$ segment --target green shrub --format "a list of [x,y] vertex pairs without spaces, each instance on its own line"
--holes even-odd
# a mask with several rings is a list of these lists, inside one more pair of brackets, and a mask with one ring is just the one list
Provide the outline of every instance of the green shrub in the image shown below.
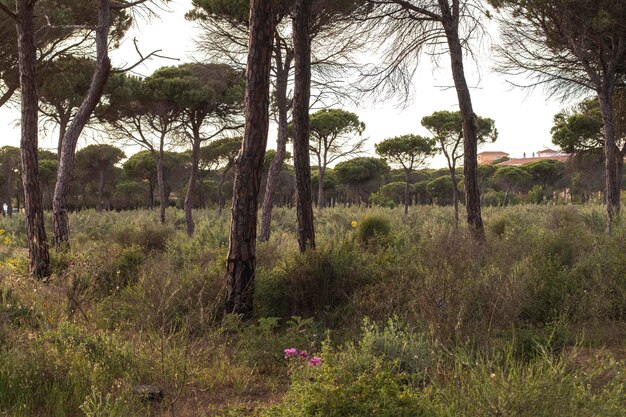
[[236,358],[244,361],[249,365],[260,370],[263,374],[284,374],[286,364],[284,358],[284,349],[296,346],[302,350],[312,352],[318,349],[324,333],[312,318],[306,319],[297,316],[284,320],[274,317],[259,318],[256,322],[250,323],[243,322],[236,316],[227,316],[223,323],[223,331],[227,334],[230,341],[229,345],[235,353]]
[[370,261],[368,255],[352,242],[345,241],[332,245],[326,245],[315,250],[301,254],[297,252],[285,255],[286,259],[269,270],[260,267],[257,272],[257,279],[255,291],[257,313],[262,316],[277,316],[283,318],[298,316],[308,317],[314,315],[329,317],[330,313],[338,312],[350,299],[351,294],[358,288],[373,279],[372,271],[366,268]]
[[[425,348],[421,343],[415,343],[415,339],[394,325],[381,329],[366,323],[361,341],[358,345],[348,343],[338,348],[332,348],[328,342],[324,344],[321,356],[322,362],[320,366],[307,366],[306,362],[295,360],[292,366],[292,384],[282,403],[268,409],[262,416],[307,417],[327,416],[332,417],[408,417],[429,416],[423,397],[415,387],[407,382],[411,380],[408,370],[402,369],[409,363],[418,363],[410,357],[421,355]],[[420,362],[419,367],[425,364]]]
[[359,242],[366,245],[370,242],[377,241],[384,242],[391,232],[391,226],[389,221],[387,218],[380,215],[371,214],[364,217],[358,223],[356,229],[356,237]]
[[161,251],[165,249],[167,240],[172,237],[174,233],[174,229],[170,226],[162,225],[156,222],[141,221],[136,223],[126,224],[117,227],[113,233],[113,240],[120,245],[127,247],[138,246],[143,248],[146,252],[155,251]]

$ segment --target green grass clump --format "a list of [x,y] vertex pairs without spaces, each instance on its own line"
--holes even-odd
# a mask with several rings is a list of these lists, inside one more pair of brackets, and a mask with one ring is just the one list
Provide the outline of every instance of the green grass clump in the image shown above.
[[359,242],[365,245],[373,241],[381,241],[383,242],[388,238],[391,231],[391,226],[388,219],[378,214],[369,214],[362,218],[356,225],[357,231],[356,237]]

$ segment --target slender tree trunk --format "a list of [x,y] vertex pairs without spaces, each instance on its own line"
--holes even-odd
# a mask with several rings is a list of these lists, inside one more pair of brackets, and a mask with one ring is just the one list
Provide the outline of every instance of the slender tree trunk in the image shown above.
[[485,242],[484,226],[481,213],[480,196],[478,185],[477,159],[478,129],[476,116],[473,109],[470,93],[465,76],[463,61],[463,51],[458,29],[458,18],[453,17],[447,0],[439,0],[444,18],[443,22],[450,53],[452,74],[457,93],[462,122],[464,141],[464,175],[466,199],[467,221],[473,236],[478,242]]
[[263,163],[269,127],[269,98],[273,32],[273,0],[250,0],[250,16],[249,47],[246,80],[246,94],[245,98],[246,118],[244,137],[241,150],[237,159],[233,193],[229,251],[227,261],[227,290],[225,308],[227,313],[241,314],[245,317],[251,317],[253,310],[253,300],[256,258],[256,234],[258,203]]
[[26,214],[26,226],[29,254],[29,269],[31,274],[37,278],[46,278],[50,276],[50,262],[49,251],[44,222],[42,196],[40,188],[38,162],[38,103],[36,69],[36,49],[34,35],[34,25],[33,21],[34,1],[30,0],[17,0],[17,19],[16,26],[18,42],[21,95],[21,139],[20,146],[21,152],[22,178],[24,193],[24,202]]
[[405,180],[404,201],[404,214],[408,216],[408,211],[410,200],[410,170],[406,169],[405,172]]
[[454,210],[454,221],[455,229],[458,229],[459,225],[459,192],[456,179],[456,170],[454,166],[450,166],[450,172],[452,183],[452,195]]
[[96,31],[96,50],[97,57],[96,68],[92,78],[89,90],[70,125],[62,141],[62,147],[60,155],[53,204],[55,244],[57,248],[69,248],[70,240],[69,220],[67,210],[67,200],[70,187],[76,147],[77,142],[85,126],[89,120],[101,97],[111,69],[111,65],[108,53],[108,44],[110,21],[110,0],[100,0],[98,23]]
[[153,210],[155,205],[155,198],[154,193],[155,187],[153,178],[149,178],[149,188],[148,203],[147,201],[149,210]]
[[318,209],[322,210],[325,206],[324,180],[325,174],[325,167],[320,166],[318,169]]
[[293,39],[295,58],[295,80],[293,106],[293,114],[294,136],[293,140],[296,187],[298,235],[299,248],[302,253],[309,247],[315,250],[315,240],[314,221],[312,203],[309,146],[309,110],[311,75],[311,41],[310,36],[311,2],[307,0],[296,0],[293,21]]
[[275,191],[279,175],[282,169],[286,153],[286,147],[288,132],[288,104],[287,95],[289,72],[291,67],[292,55],[288,50],[283,63],[281,52],[280,40],[276,38],[275,51],[275,61],[277,73],[275,94],[277,99],[278,117],[277,152],[271,163],[266,182],[266,189],[262,206],[262,211],[261,224],[259,236],[259,241],[268,241],[271,234],[271,219],[274,203]]
[[160,202],[160,210],[159,215],[160,223],[163,224],[165,223],[165,214],[168,203],[168,200],[165,186],[164,175],[164,157],[163,152],[159,152],[154,154],[156,160],[157,174],[157,185],[159,194]]
[[612,232],[615,217],[619,216],[620,208],[620,199],[621,177],[618,175],[620,170],[618,160],[620,157],[620,153],[615,141],[615,131],[613,123],[613,108],[610,95],[607,91],[599,94],[599,99],[602,116],[604,132],[605,173],[605,196],[607,215],[607,231]]
[[[12,97],[13,95],[17,90],[17,85],[12,83],[10,84],[12,85],[8,86],[8,90],[1,96],[0,97],[0,107],[4,106]],[[7,16],[3,16],[4,19]]]
[[192,157],[192,163],[187,192],[185,197],[184,204],[185,218],[187,233],[189,237],[193,236],[195,225],[193,219],[193,198],[198,171],[200,155],[200,147],[201,141],[199,128],[194,128],[193,134]]
[[65,136],[69,122],[69,116],[67,117],[63,114],[60,111],[59,128],[59,133],[57,151],[57,161],[61,161],[60,160],[62,153],[62,147],[63,139]]

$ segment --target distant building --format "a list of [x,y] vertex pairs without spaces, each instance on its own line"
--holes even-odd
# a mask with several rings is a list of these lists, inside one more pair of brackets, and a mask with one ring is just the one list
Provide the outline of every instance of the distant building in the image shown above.
[[477,158],[478,164],[488,164],[500,159],[509,157],[509,153],[498,151],[485,151],[477,154]]
[[550,157],[562,155],[563,154],[559,151],[554,150],[547,148],[543,150],[537,152],[537,157],[543,158],[548,157]]
[[497,164],[497,165],[510,166],[519,166],[524,165],[543,160],[555,160],[565,162],[569,159],[570,155],[553,149],[547,148],[533,153],[531,158],[514,158]]
[[515,158],[496,164],[499,166],[519,166],[524,165],[543,160],[555,160],[565,162],[569,159],[569,155],[565,154],[559,154],[552,156],[537,157],[525,158]]

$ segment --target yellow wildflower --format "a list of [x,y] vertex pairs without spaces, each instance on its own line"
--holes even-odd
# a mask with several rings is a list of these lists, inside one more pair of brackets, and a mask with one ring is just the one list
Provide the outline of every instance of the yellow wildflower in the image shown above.
[[356,228],[358,224],[359,223],[355,220],[354,219],[351,223],[351,226],[354,228]]

